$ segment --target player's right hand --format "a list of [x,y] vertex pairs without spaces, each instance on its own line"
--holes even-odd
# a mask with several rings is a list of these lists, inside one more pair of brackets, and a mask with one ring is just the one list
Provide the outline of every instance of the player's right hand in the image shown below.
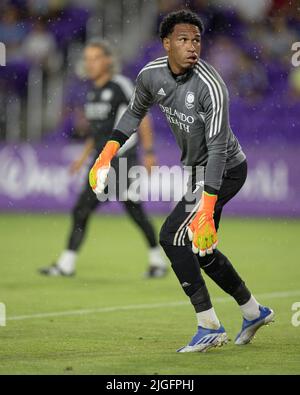
[[217,200],[217,195],[211,195],[205,192],[203,192],[199,209],[195,217],[191,223],[188,228],[188,236],[192,244],[192,249],[195,254],[199,254],[201,258],[207,254],[212,254],[218,243],[218,238],[217,233],[215,227],[213,216],[214,212],[214,208]]
[[104,191],[108,173],[110,168],[110,163],[112,159],[116,154],[120,146],[118,142],[114,141],[108,141],[101,153],[95,162],[89,173],[89,183],[96,195],[100,194]]
[[101,194],[104,190],[107,177],[110,167],[110,163],[105,166],[101,163],[101,154],[94,164],[89,173],[89,183],[91,187],[96,194]]

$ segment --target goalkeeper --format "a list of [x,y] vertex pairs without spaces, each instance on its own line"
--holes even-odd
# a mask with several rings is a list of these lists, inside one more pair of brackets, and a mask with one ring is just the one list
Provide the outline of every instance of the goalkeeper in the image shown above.
[[[206,351],[209,347],[220,346],[227,342],[227,335],[217,316],[201,273],[202,270],[222,289],[234,298],[241,310],[243,318],[242,329],[236,337],[235,343],[240,345],[249,343],[258,329],[273,320],[274,312],[258,303],[234,268],[229,259],[217,248],[218,238],[217,232],[224,205],[237,194],[245,182],[247,174],[247,164],[245,155],[230,127],[228,113],[228,93],[224,82],[212,66],[200,59],[201,41],[204,26],[197,15],[187,11],[179,11],[166,15],[160,27],[160,36],[167,55],[147,64],[140,72],[137,78],[136,88],[129,107],[114,130],[110,140],[105,147],[90,172],[90,183],[95,193],[99,193],[103,190],[110,162],[119,149],[136,129],[152,103],[158,103],[166,117],[182,153],[181,158],[182,163],[191,169],[188,194],[183,197],[163,225],[160,234],[160,242],[184,291],[194,307],[198,323],[198,331],[187,346],[180,348],[178,352]],[[189,208],[191,194],[194,199],[192,209]],[[202,180],[200,169],[204,169],[204,175]]]

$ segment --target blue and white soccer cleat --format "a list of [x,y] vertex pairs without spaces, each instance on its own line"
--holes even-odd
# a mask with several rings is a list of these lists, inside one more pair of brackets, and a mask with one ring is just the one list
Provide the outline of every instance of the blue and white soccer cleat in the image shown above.
[[247,319],[243,318],[242,328],[235,340],[235,344],[238,345],[244,345],[249,343],[252,339],[259,328],[270,323],[274,321],[274,317],[275,315],[273,311],[267,307],[261,306],[259,306],[260,314],[260,316],[256,319],[248,321]]
[[206,352],[210,348],[215,347],[219,347],[228,342],[228,338],[223,326],[216,330],[212,329],[208,329],[198,326],[198,330],[197,332],[189,344],[177,350],[177,352],[183,353],[184,352]]

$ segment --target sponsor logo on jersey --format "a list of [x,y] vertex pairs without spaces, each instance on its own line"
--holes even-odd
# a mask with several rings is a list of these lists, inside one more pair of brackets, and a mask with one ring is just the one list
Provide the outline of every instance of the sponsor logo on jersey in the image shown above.
[[185,97],[185,104],[188,109],[190,109],[194,107],[195,96],[193,92],[190,92],[188,91]]
[[187,115],[177,110],[170,107],[166,107],[160,104],[160,108],[165,115],[170,124],[176,125],[181,129],[179,130],[183,130],[188,133],[190,132],[190,125],[194,123],[195,120],[193,116],[189,115]]

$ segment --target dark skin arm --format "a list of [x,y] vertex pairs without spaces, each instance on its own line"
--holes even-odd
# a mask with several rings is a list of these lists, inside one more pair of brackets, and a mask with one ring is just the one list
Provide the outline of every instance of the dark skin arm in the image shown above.
[[86,142],[80,157],[73,162],[72,163],[70,167],[70,173],[73,174],[77,173],[82,167],[87,160],[94,149],[95,148],[94,139],[92,138],[88,138]]
[[143,148],[144,154],[143,159],[144,165],[149,173],[150,171],[151,173],[151,167],[156,165],[157,163],[156,157],[153,151],[153,132],[151,119],[147,114],[143,119],[141,123],[139,128],[139,132],[141,139],[141,143]]

